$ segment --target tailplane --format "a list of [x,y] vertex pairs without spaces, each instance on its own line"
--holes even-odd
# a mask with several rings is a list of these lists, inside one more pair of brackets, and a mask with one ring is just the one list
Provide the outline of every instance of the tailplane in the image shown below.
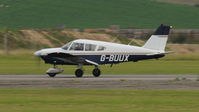
[[168,26],[161,24],[155,32],[148,40],[143,47],[144,48],[156,50],[163,51],[165,50],[166,42],[167,44],[168,37],[170,30],[172,27],[170,26]]

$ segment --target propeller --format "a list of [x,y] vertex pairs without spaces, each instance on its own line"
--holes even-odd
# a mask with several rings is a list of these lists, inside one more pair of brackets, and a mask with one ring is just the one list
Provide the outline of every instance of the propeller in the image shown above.
[[41,58],[36,56],[33,58],[35,58],[35,62],[37,67],[40,69],[41,65]]

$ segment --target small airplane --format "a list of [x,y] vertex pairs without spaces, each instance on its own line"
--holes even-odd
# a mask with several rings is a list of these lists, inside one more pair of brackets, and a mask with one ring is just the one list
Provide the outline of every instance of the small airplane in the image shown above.
[[75,72],[76,77],[82,77],[84,73],[83,66],[84,65],[93,65],[94,67],[92,74],[96,77],[98,77],[102,74],[99,68],[99,65],[110,64],[112,65],[124,62],[130,62],[128,61],[136,62],[140,60],[154,59],[158,59],[165,56],[165,54],[171,53],[165,51],[165,47],[168,39],[169,32],[172,27],[161,24],[154,33],[147,41],[142,47],[128,45],[109,42],[100,41],[83,39],[78,39],[70,42],[63,46],[59,48],[55,48],[43,49],[35,52],[34,55],[35,55],[44,60],[46,64],[54,64],[53,68],[49,68],[46,72],[50,77],[55,77],[57,73],[58,74],[63,72],[65,70],[61,68],[57,68],[57,65],[77,65],[78,69]]

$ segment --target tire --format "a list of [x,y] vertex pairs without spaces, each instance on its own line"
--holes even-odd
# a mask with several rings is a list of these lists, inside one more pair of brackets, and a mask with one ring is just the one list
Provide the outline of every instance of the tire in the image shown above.
[[98,77],[102,74],[101,73],[100,69],[96,68],[94,69],[93,70],[92,74],[93,72],[93,76]]
[[54,73],[48,73],[49,77],[55,77],[57,75]]
[[79,69],[78,68],[75,72],[76,77],[82,77],[84,73],[83,70]]

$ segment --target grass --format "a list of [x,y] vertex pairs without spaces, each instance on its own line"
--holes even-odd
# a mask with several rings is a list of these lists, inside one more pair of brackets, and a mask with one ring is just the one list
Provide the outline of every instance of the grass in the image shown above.
[[0,89],[0,107],[2,112],[53,112],[57,111],[62,112],[94,112],[92,111],[99,112],[157,112],[188,112],[186,111],[194,112],[198,112],[199,106],[199,91],[175,90],[162,90],[164,91],[158,90],[61,90],[57,89],[55,90],[43,89],[45,90],[37,89],[25,89],[27,90],[21,89]]
[[[193,56],[192,55],[193,59],[189,56],[186,56],[189,58],[180,59],[182,60],[177,60],[176,54],[172,60],[172,55],[165,58],[158,60],[152,60],[136,62],[137,63],[131,62],[113,65],[113,67],[110,67],[110,65],[104,65],[100,66],[101,70],[102,70],[102,74],[199,74],[198,67],[199,69],[199,59],[198,59]],[[36,57],[31,54],[15,54],[5,55],[1,54],[0,57],[0,74],[45,74],[45,72],[48,68],[52,67],[52,65],[46,64],[41,60],[40,62]],[[75,66],[60,66],[58,67],[62,67],[66,70],[63,74],[73,74],[77,67]],[[94,67],[92,66],[84,66],[85,72],[85,74],[90,74],[93,72],[91,72]]]
[[106,0],[55,0],[14,0],[0,0],[0,12],[1,16],[0,19],[0,27],[19,28],[23,29],[28,28],[50,28],[64,25],[68,28],[102,28],[107,27],[110,25],[119,25],[123,28],[129,27],[144,28],[155,28],[161,23],[169,24],[175,26],[175,28],[186,28],[195,29],[199,28],[199,25],[195,23],[199,23],[199,17],[198,8],[193,6],[174,4],[157,2],[153,0]]

